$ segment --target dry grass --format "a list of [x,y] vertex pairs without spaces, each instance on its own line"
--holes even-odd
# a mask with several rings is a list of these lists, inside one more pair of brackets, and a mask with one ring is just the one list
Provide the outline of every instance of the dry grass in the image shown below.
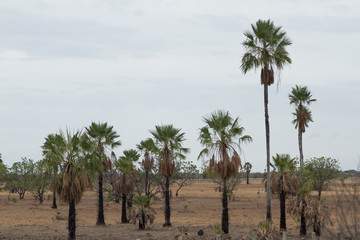
[[[185,226],[188,230],[189,235],[197,239],[214,239],[215,235],[210,228],[210,225],[219,225],[221,221],[221,193],[214,191],[215,184],[209,181],[199,181],[192,185],[186,186],[180,191],[179,196],[171,198],[171,221],[174,227],[170,228],[163,228],[164,217],[163,212],[164,201],[154,202],[153,207],[157,213],[154,224],[142,231],[137,229],[137,224],[121,224],[121,204],[105,201],[105,218],[106,226],[95,226],[97,213],[96,192],[85,192],[81,201],[76,207],[77,213],[77,233],[78,239],[161,239],[172,239],[179,234],[178,227]],[[7,201],[8,192],[0,192],[0,239],[66,239],[67,229],[67,221],[56,219],[57,212],[66,217],[68,212],[68,204],[58,204],[58,210],[51,209],[51,200],[45,200],[43,205],[38,205],[31,195],[27,193],[24,200],[19,200],[15,203]],[[259,222],[265,220],[266,208],[266,194],[261,179],[250,179],[250,185],[246,185],[244,180],[240,185],[235,195],[235,201],[229,201],[230,229],[231,239],[242,239],[250,236],[250,232],[258,227]],[[287,222],[289,239],[298,239],[299,227],[290,215],[287,215]],[[330,191],[324,191],[323,196],[327,197],[327,203],[333,211],[336,201],[336,193],[332,190],[339,184],[336,182],[329,187]],[[272,198],[272,209],[274,225],[278,228],[280,215],[279,198]],[[198,237],[197,232],[202,228],[205,233],[203,237]],[[350,187],[351,183],[347,179],[345,187]],[[188,206],[184,212],[184,205]]]

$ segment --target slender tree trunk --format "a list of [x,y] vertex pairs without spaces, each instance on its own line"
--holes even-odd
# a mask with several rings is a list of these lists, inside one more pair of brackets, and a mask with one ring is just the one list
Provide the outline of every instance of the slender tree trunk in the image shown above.
[[[303,188],[303,157],[302,138],[302,131],[300,126],[298,126],[298,142],[299,146],[300,164],[300,179],[301,185]],[[303,203],[303,206],[301,210],[301,217],[300,234],[301,236],[305,236],[306,234],[306,227],[305,210],[305,206]],[[304,197],[302,193],[300,196],[300,201],[302,201]]]
[[127,198],[126,194],[123,194],[122,197],[122,208],[121,223],[128,223],[127,214],[126,204],[127,202]]
[[98,215],[96,225],[105,225],[104,216],[103,198],[103,176],[101,175],[99,175],[98,183],[99,187],[99,191],[98,196],[99,196],[98,205]]
[[[264,82],[264,101],[265,115],[265,119],[266,139],[266,151],[267,169],[267,183],[270,183],[270,128],[269,123],[268,104],[268,84]],[[272,220],[271,207],[271,197],[270,184],[267,184],[267,204],[266,219],[268,222]]]
[[302,138],[302,132],[300,126],[298,126],[298,142],[299,146],[300,162],[300,180],[302,184],[303,182],[303,155]]
[[320,201],[321,200],[321,196],[322,190],[321,191],[322,185],[318,191],[318,200]]
[[170,207],[170,201],[169,184],[169,177],[166,177],[165,188],[165,224],[164,222],[163,227],[168,227],[172,226],[171,222],[170,221],[171,212]]
[[149,190],[149,185],[148,187],[149,183],[148,185],[149,179],[149,171],[146,170],[145,173],[145,195],[148,196],[150,195]]
[[282,190],[280,193],[280,230],[286,230],[286,205],[285,207],[286,201],[286,197],[285,199],[286,195],[285,192]]
[[247,184],[249,184],[249,173],[247,171]]
[[225,178],[223,182],[222,205],[223,208],[222,213],[222,230],[226,235],[229,231],[229,221],[228,208],[228,204],[227,187],[227,179]]
[[301,213],[301,217],[300,234],[302,236],[306,236],[306,227],[305,212],[305,204],[302,205]]
[[76,201],[72,200],[69,205],[69,209],[68,224],[68,239],[71,240],[76,239],[76,215],[75,202]]
[[139,228],[140,230],[144,230],[145,228],[145,214],[143,210],[141,213],[141,220],[139,220]]
[[56,198],[56,191],[53,191],[53,198],[52,207],[50,208],[57,209]]

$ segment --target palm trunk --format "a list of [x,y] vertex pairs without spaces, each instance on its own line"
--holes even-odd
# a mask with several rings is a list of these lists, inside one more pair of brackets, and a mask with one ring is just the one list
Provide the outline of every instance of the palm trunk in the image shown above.
[[[270,183],[270,128],[269,123],[268,104],[268,85],[266,82],[264,85],[264,101],[265,115],[265,119],[266,139],[266,150],[267,168],[267,183]],[[266,219],[268,223],[272,220],[271,209],[271,197],[270,184],[267,184],[267,204]]]
[[306,229],[305,214],[305,204],[302,205],[301,214],[301,218],[300,233],[301,236],[306,236]]
[[247,171],[247,184],[249,184],[249,173]]
[[222,208],[223,206],[222,215],[222,230],[226,235],[229,231],[229,221],[228,208],[228,204],[227,187],[227,180],[225,177],[223,184]]
[[103,198],[103,179],[102,175],[99,175],[98,184],[99,188],[99,192],[98,194],[99,198],[98,203],[98,215],[96,225],[105,225],[104,216]]
[[165,224],[164,222],[163,227],[170,227],[172,225],[170,221],[171,212],[170,209],[170,202],[169,185],[169,177],[166,177],[165,188]]
[[52,207],[50,208],[57,209],[56,198],[56,191],[53,191],[53,198]]
[[282,190],[280,193],[280,230],[286,230],[286,211],[285,213],[286,208],[285,203],[286,205],[286,195],[283,189]]
[[69,209],[68,224],[68,239],[71,240],[76,239],[76,215],[75,202],[76,201],[72,200],[69,205]]
[[126,208],[127,198],[126,194],[123,194],[122,197],[122,208],[121,223],[128,223],[127,216],[127,212]]
[[131,193],[128,195],[129,197],[127,200],[127,206],[128,208],[132,208],[132,200],[134,195],[135,194]]
[[145,173],[145,195],[148,196],[150,195],[149,190],[149,185],[148,187],[149,183],[148,185],[149,179],[149,171],[146,170]]
[[141,213],[141,219],[139,221],[139,228],[140,230],[144,230],[145,228],[145,214],[143,210]]
[[[302,131],[300,126],[298,126],[298,142],[299,146],[300,162],[300,178],[301,186],[303,186],[303,157],[302,138]],[[301,210],[301,217],[300,234],[301,236],[305,236],[306,234],[306,224],[305,213],[305,209],[304,204]],[[304,197],[302,193],[300,196],[300,201],[302,201]]]

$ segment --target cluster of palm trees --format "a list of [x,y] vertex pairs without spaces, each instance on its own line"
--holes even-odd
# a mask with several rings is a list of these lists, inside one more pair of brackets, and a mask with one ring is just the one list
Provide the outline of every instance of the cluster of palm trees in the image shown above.
[[[140,158],[140,154],[135,150],[124,150],[124,156],[117,159],[112,150],[121,145],[118,134],[114,131],[112,126],[108,126],[107,123],[93,123],[83,131],[78,131],[72,134],[69,130],[65,133],[61,131],[56,134],[48,134],[42,147],[45,161],[47,168],[47,173],[53,174],[53,208],[57,208],[56,201],[57,194],[61,200],[69,204],[69,214],[68,221],[69,239],[75,239],[76,223],[75,219],[76,213],[76,205],[80,200],[84,191],[97,179],[98,187],[98,212],[96,225],[105,225],[104,209],[103,202],[103,180],[105,173],[109,171],[113,164],[121,173],[121,177],[117,182],[119,191],[122,195],[122,223],[128,222],[128,218],[126,214],[126,205],[128,197],[133,191],[134,180],[131,176],[135,168],[134,163]],[[150,131],[152,138],[140,142],[138,149],[144,152],[144,158],[142,164],[145,170],[146,179],[144,188],[145,198],[136,198],[134,202],[147,204],[141,208],[149,208],[150,200],[155,194],[151,193],[149,181],[149,173],[154,166],[154,158],[149,156],[152,155],[158,160],[159,173],[165,178],[164,188],[165,204],[165,221],[164,226],[171,226],[170,197],[169,189],[171,177],[173,176],[175,169],[175,160],[180,159],[185,159],[185,155],[189,152],[188,148],[183,147],[184,137],[185,133],[171,125],[161,125]],[[144,217],[138,221],[141,228],[145,228]]]
[[[136,150],[124,151],[124,156],[111,161],[112,150],[121,145],[118,134],[106,123],[93,123],[83,131],[72,133],[68,131],[48,135],[43,146],[43,154],[49,170],[53,175],[53,208],[56,208],[56,193],[65,202],[69,204],[69,239],[75,239],[75,205],[80,201],[82,194],[87,187],[91,186],[93,179],[97,179],[98,188],[98,212],[96,225],[105,225],[103,198],[103,181],[104,175],[111,167],[113,163],[122,173],[119,183],[119,189],[123,197],[122,221],[127,223],[126,208],[127,195],[133,192],[130,174],[134,169],[134,163],[141,157]],[[258,20],[255,25],[251,25],[253,31],[244,33],[246,39],[243,43],[245,53],[242,58],[241,69],[245,74],[252,69],[261,69],[261,83],[264,87],[264,99],[266,142],[267,184],[267,206],[266,217],[267,221],[271,221],[271,192],[279,192],[281,203],[281,220],[280,227],[286,230],[285,213],[285,194],[294,193],[296,187],[302,186],[303,157],[302,136],[312,119],[308,105],[315,101],[312,97],[310,92],[305,86],[297,86],[293,88],[289,96],[290,102],[295,108],[293,123],[298,130],[298,134],[300,158],[300,177],[298,185],[289,183],[297,177],[293,174],[295,160],[288,155],[276,155],[273,159],[273,165],[270,161],[270,131],[268,103],[268,87],[274,83],[275,70],[281,71],[285,65],[292,62],[286,47],[292,44],[285,31],[278,27],[271,21]],[[204,149],[200,152],[199,157],[209,157],[209,167],[212,172],[223,181],[222,212],[222,231],[227,234],[229,230],[229,221],[227,189],[227,181],[238,174],[241,165],[240,152],[240,144],[252,142],[252,138],[248,135],[244,135],[244,129],[239,123],[238,118],[233,119],[228,112],[219,110],[207,115],[203,119],[205,126],[199,131],[199,139]],[[150,131],[152,137],[140,142],[138,149],[145,155],[141,163],[145,171],[145,177],[144,188],[145,198],[136,198],[136,202],[143,203],[142,209],[148,207],[150,195],[149,173],[154,166],[154,158],[158,161],[158,172],[164,177],[165,221],[163,226],[171,226],[171,215],[169,186],[176,167],[175,160],[185,159],[189,149],[183,146],[185,133],[171,125],[161,125]],[[305,219],[302,219],[301,234],[306,234]],[[248,172],[252,168],[249,162],[245,167]],[[277,171],[271,174],[270,169],[271,164]],[[145,226],[144,218],[139,226]]]
[[[264,87],[265,128],[266,134],[266,149],[267,177],[266,182],[270,183],[273,175],[273,181],[275,176],[270,173],[270,129],[268,109],[268,87],[274,83],[274,68],[281,71],[286,64],[291,64],[292,62],[286,47],[292,44],[291,40],[287,37],[286,32],[281,29],[282,27],[275,26],[271,20],[258,20],[255,25],[251,25],[252,30],[244,33],[246,40],[242,43],[245,49],[245,53],[242,58],[241,69],[245,74],[252,69],[261,69],[261,83]],[[312,120],[311,112],[308,107],[312,102],[316,101],[312,96],[309,90],[304,86],[296,86],[291,92],[289,96],[290,102],[295,108],[293,123],[298,130],[298,140],[300,156],[300,180],[298,188],[303,186],[303,158],[302,135],[308,125]],[[287,187],[286,178],[294,167],[294,161],[287,155],[275,155],[274,162],[274,166],[278,171],[281,177],[277,185],[280,189],[272,188],[280,193],[281,205],[281,228],[286,230],[285,215],[285,192],[294,192],[292,188]],[[271,185],[273,184],[266,184],[267,198],[267,205],[266,218],[269,223],[272,220],[271,209]],[[301,212],[301,220],[300,235],[306,235],[305,209],[303,208]],[[303,201],[303,196],[300,196],[300,201]]]

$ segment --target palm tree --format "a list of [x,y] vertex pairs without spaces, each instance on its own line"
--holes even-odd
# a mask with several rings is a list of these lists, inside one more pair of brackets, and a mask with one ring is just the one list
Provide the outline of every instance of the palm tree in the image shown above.
[[229,114],[229,112],[218,110],[204,117],[203,120],[206,124],[206,126],[200,129],[199,139],[204,148],[200,153],[198,158],[205,156],[211,156],[210,165],[210,170],[214,172],[215,176],[220,177],[223,182],[223,186],[222,205],[223,209],[222,214],[222,231],[227,235],[229,224],[228,213],[227,180],[232,177],[235,177],[238,173],[239,167],[241,167],[241,161],[238,152],[240,149],[240,144],[243,142],[251,142],[252,138],[247,135],[243,135],[244,129],[238,122],[238,117],[234,121]]
[[50,134],[45,138],[45,142],[42,147],[43,151],[44,161],[46,168],[47,175],[48,174],[52,174],[53,176],[53,181],[52,185],[53,191],[53,197],[52,208],[56,209],[57,208],[56,199],[56,189],[57,181],[56,183],[57,178],[65,145],[64,139],[61,135],[57,134]]
[[130,217],[131,221],[135,224],[138,219],[139,226],[139,230],[144,230],[146,226],[146,225],[149,221],[151,225],[152,224],[155,218],[155,212],[151,207],[151,197],[139,195],[134,197],[134,203],[136,207],[136,208],[131,211]]
[[97,145],[98,161],[102,163],[102,167],[99,169],[98,176],[98,187],[99,185],[98,194],[98,213],[96,225],[105,225],[104,215],[103,198],[103,173],[111,167],[111,162],[108,158],[105,153],[106,148],[112,149],[116,147],[121,145],[121,141],[116,139],[120,137],[113,129],[113,126],[108,126],[107,123],[98,123],[92,122],[90,126],[86,130],[88,135]]
[[185,154],[189,152],[188,148],[183,147],[184,137],[185,133],[181,133],[181,129],[175,128],[171,125],[163,125],[159,126],[155,126],[155,130],[150,130],[150,133],[154,136],[155,142],[156,152],[158,152],[160,157],[159,166],[159,173],[165,177],[165,190],[164,188],[165,196],[165,213],[164,211],[165,219],[165,223],[162,225],[165,227],[169,227],[172,225],[170,219],[171,214],[170,203],[170,197],[169,190],[170,180],[174,173],[175,167],[175,159],[185,159]]
[[[302,135],[308,126],[308,123],[313,121],[312,118],[311,112],[307,106],[316,101],[316,99],[312,99],[311,93],[306,86],[302,87],[297,85],[292,90],[290,94],[289,93],[290,104],[295,106],[295,111],[293,114],[295,118],[293,121],[293,123],[298,130],[298,139],[300,158],[300,180],[303,185],[303,156]],[[305,209],[302,209],[300,231],[300,235],[306,235],[306,226],[305,213]]]
[[296,167],[296,158],[290,158],[290,155],[286,154],[281,154],[283,155],[276,154],[276,157],[273,157],[273,164],[271,164],[275,171],[271,175],[270,182],[270,186],[272,193],[278,193],[280,198],[280,230],[286,230],[286,211],[285,213],[286,207],[285,205],[286,201],[286,195],[290,194],[294,195],[296,190],[296,189],[300,187],[300,182],[298,178],[295,173]]
[[[286,35],[286,32],[281,30],[281,27],[275,26],[273,22],[269,20],[266,21],[262,20],[258,20],[255,25],[251,25],[253,32],[245,32],[246,40],[242,43],[246,51],[242,58],[242,63],[240,67],[244,74],[253,69],[261,68],[261,84],[264,85],[264,96],[265,118],[266,140],[267,177],[267,181],[270,182],[270,132],[268,108],[268,86],[274,83],[274,67],[278,69],[279,71],[283,69],[284,65],[292,62],[285,48],[293,43],[290,40]],[[268,185],[267,194],[267,206],[266,217],[267,221],[271,221],[272,218],[271,213],[271,193]]]
[[144,185],[145,191],[145,195],[148,197],[150,197],[150,189],[149,176],[150,172],[154,165],[154,158],[150,156],[151,152],[153,152],[155,149],[155,144],[153,140],[154,139],[149,138],[145,140],[140,142],[141,143],[137,145],[137,147],[140,151],[144,152],[144,158],[141,163],[141,164],[144,168],[145,172],[145,187]]
[[250,173],[252,168],[252,164],[248,162],[245,162],[244,167],[245,171],[246,169],[247,184],[249,184],[249,173]]
[[122,194],[122,213],[121,222],[123,223],[128,223],[126,208],[127,199],[127,195],[131,193],[133,190],[133,180],[131,175],[134,169],[134,164],[132,164],[138,160],[140,156],[136,150],[131,149],[129,150],[124,150],[123,152],[124,156],[120,157],[116,162],[115,160],[115,167],[121,171],[120,186],[120,191]]
[[62,138],[63,146],[63,153],[61,156],[61,162],[60,175],[58,175],[57,183],[57,192],[61,200],[69,204],[68,229],[68,239],[76,239],[76,204],[80,201],[87,186],[91,186],[91,181],[90,177],[100,166],[96,165],[97,162],[92,161],[93,156],[87,154],[93,151],[90,148],[95,146],[88,142],[88,138],[79,131],[72,135],[68,131],[66,136],[61,132],[59,136]]

